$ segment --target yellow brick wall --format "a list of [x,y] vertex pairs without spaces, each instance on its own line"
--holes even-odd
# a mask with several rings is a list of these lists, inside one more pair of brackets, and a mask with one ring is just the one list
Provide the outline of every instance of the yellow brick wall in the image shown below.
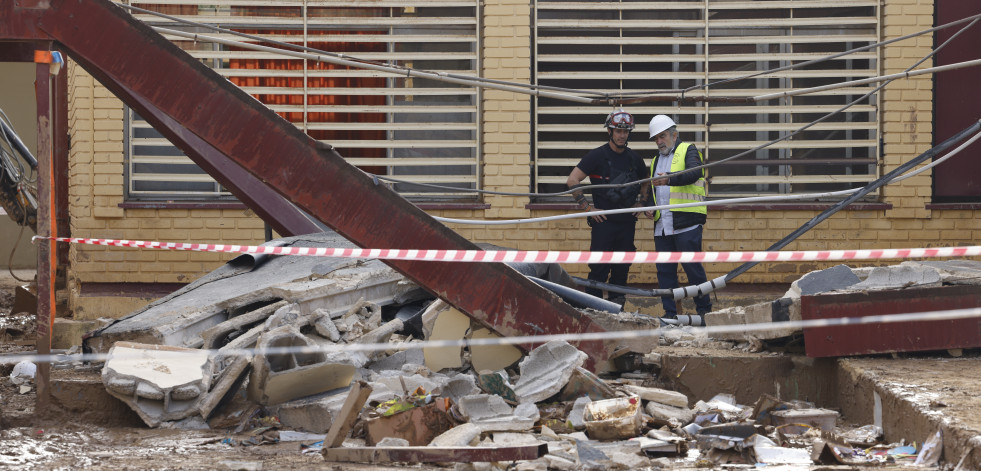
[[[72,232],[74,236],[174,241],[210,241],[256,245],[263,240],[263,223],[249,210],[122,209],[123,191],[122,104],[77,66],[70,65],[71,195]],[[976,245],[981,238],[977,210],[926,210],[932,190],[930,172],[882,190],[882,202],[894,205],[892,210],[839,212],[788,246],[784,250],[806,250]],[[109,313],[118,316],[148,300],[121,301],[78,296],[78,282],[189,282],[227,261],[229,256],[191,252],[172,252],[75,246],[71,253],[72,307],[80,317],[102,317],[104,302],[120,307]],[[529,192],[531,171],[532,97],[487,88],[481,92],[483,189],[510,192]],[[927,150],[932,144],[932,79],[928,76],[893,81],[881,96],[883,153],[880,175]],[[524,82],[531,81],[531,6],[526,0],[486,0],[483,8],[481,74],[490,79]],[[764,250],[815,216],[819,211],[802,210],[784,211],[710,209],[704,240],[705,251]],[[589,230],[582,218],[534,224],[482,226],[450,224],[452,228],[474,242],[485,242],[526,250],[589,250]],[[933,26],[933,2],[886,0],[882,12],[884,40]],[[432,215],[470,219],[510,219],[557,215],[568,211],[528,210],[529,197],[484,196],[489,210],[435,210]],[[736,280],[740,283],[789,282],[814,269],[827,268],[837,263],[762,263]],[[931,51],[932,37],[895,42],[883,49],[882,74],[901,72]],[[638,250],[653,250],[652,221],[641,218],[635,238]],[[630,283],[655,283],[654,266],[633,266]],[[726,274],[737,264],[706,264],[709,278]],[[565,266],[574,275],[585,276],[587,269],[583,264]],[[852,266],[869,266],[873,262],[851,262]],[[639,123],[650,116],[638,116]]]

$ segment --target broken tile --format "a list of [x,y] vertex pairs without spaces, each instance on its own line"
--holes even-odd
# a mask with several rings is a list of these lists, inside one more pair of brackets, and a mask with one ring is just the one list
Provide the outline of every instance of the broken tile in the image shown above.
[[[462,340],[470,328],[471,319],[453,307],[438,314],[430,336],[427,340]],[[423,349],[426,366],[435,371],[439,371],[445,368],[459,368],[463,366],[462,357],[462,346],[449,346],[447,347],[427,347]]]
[[[511,345],[502,344],[500,345],[470,345],[471,359],[471,363],[474,371],[495,371],[502,370],[511,366],[522,358],[523,352],[519,349]],[[472,339],[485,339],[500,338],[500,336],[486,328],[481,327],[474,330],[471,336]]]

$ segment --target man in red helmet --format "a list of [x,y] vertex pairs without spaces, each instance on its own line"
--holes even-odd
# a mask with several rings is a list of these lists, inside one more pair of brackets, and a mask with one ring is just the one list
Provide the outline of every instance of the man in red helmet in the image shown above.
[[[621,108],[609,114],[604,125],[608,133],[608,142],[586,154],[573,170],[567,179],[567,186],[574,189],[588,176],[592,185],[631,182],[647,178],[647,168],[642,158],[627,146],[630,131],[634,129],[634,117]],[[637,217],[635,213],[620,213],[616,214],[588,216],[587,221],[591,227],[591,251],[635,251],[634,239]],[[589,211],[628,208],[638,206],[646,200],[650,186],[638,184],[617,188],[590,189],[593,199],[592,205],[580,191],[572,192],[580,209]],[[589,264],[590,272],[587,279],[622,286],[626,285],[630,264]],[[609,293],[609,300],[623,306],[626,297],[619,293]],[[602,298],[602,289],[587,287],[586,293]]]

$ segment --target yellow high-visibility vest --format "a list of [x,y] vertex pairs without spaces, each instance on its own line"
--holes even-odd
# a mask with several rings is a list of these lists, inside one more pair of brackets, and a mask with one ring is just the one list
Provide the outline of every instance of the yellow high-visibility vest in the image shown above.
[[[700,178],[692,184],[680,186],[669,186],[669,205],[700,202],[705,202],[707,194],[707,186],[704,169],[702,169]],[[685,156],[691,143],[681,143],[676,148],[671,161],[669,172],[673,173],[685,170]],[[671,209],[672,211],[689,212],[707,214],[707,205]],[[657,202],[655,188],[652,183],[651,190],[655,200],[655,205],[662,204]],[[654,215],[654,221],[659,220],[661,211],[657,210]],[[651,177],[653,177],[656,166],[656,162],[651,164]],[[699,150],[699,160],[702,161],[702,154]]]

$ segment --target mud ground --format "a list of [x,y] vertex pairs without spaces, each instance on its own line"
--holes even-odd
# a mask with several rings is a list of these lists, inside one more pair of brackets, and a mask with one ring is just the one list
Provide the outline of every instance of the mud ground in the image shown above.
[[[93,469],[98,470],[275,470],[282,469],[343,470],[448,469],[440,466],[406,463],[391,466],[327,463],[319,454],[301,454],[300,442],[283,442],[242,447],[225,443],[226,438],[238,441],[249,439],[248,433],[235,434],[229,430],[178,430],[146,428],[133,413],[124,410],[107,420],[104,415],[65,411],[54,405],[37,411],[35,389],[22,394],[8,376],[13,365],[0,363],[0,469],[41,470]],[[843,411],[842,422],[858,425],[872,423],[867,383],[873,383],[885,402],[896,401],[901,414],[883,418],[902,430],[910,430],[910,435],[902,440],[922,442],[924,430],[934,430],[938,422],[954,423],[969,430],[981,430],[981,351],[966,351],[957,358],[945,352],[843,359],[834,385],[840,389],[835,407]],[[753,382],[755,377],[765,375],[766,362],[758,363],[753,359],[787,356],[782,352],[751,352],[738,347],[717,349],[689,346],[659,347],[658,351],[691,365],[684,383],[679,370],[676,385],[687,393],[740,388],[739,378]],[[0,319],[7,319],[0,327],[0,354],[29,353],[34,347],[21,345],[3,329],[10,326],[14,287],[20,284],[4,269],[0,277]],[[753,288],[736,288],[715,299],[716,308],[773,300],[784,293],[786,286],[765,286]],[[964,442],[953,448],[960,456],[946,456],[944,469],[951,470],[964,454],[981,447],[972,436],[949,437]],[[657,300],[629,298],[627,308],[655,315],[660,311]],[[742,372],[710,370],[724,368],[713,359],[722,358],[747,365]],[[74,375],[92,377],[97,371],[53,370],[52,377],[65,378]],[[695,468],[694,460],[678,460],[671,469]],[[703,373],[694,376],[697,357],[706,359]],[[870,467],[812,466],[808,469],[866,469]],[[13,316],[14,321],[29,324],[32,316]],[[899,466],[877,467],[877,469],[915,469]],[[15,333],[33,326],[21,325],[11,330]],[[20,271],[21,278],[34,274]]]

